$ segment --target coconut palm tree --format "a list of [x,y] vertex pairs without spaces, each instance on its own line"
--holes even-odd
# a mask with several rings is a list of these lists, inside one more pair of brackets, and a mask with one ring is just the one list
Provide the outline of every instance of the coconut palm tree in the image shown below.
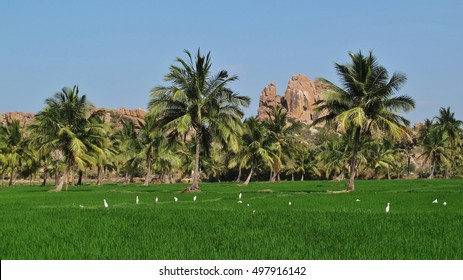
[[320,152],[316,154],[316,159],[320,164],[325,172],[325,177],[330,178],[332,177],[337,180],[343,180],[347,171],[349,156],[350,158],[349,147],[349,143],[348,139],[347,134],[344,134],[343,137],[338,137],[330,139],[321,145]]
[[247,107],[250,101],[249,97],[238,95],[228,87],[229,83],[237,80],[238,76],[229,76],[228,71],[222,70],[215,74],[211,74],[211,59],[210,52],[204,57],[199,50],[194,58],[189,51],[185,50],[187,61],[178,57],[175,61],[181,65],[172,65],[164,80],[172,84],[168,86],[156,86],[151,91],[151,99],[149,103],[150,113],[154,115],[157,122],[169,130],[174,130],[183,135],[190,134],[195,140],[195,151],[193,177],[192,185],[185,190],[199,190],[200,155],[202,149],[207,148],[213,137],[231,142],[238,142],[236,133],[240,128],[243,115],[242,107]]
[[[113,135],[112,139],[114,146],[117,151],[117,155],[116,158],[120,165],[119,168],[125,173],[125,177],[124,184],[128,184],[130,180],[129,179],[129,175],[139,166],[139,161],[137,156],[140,152],[142,148],[139,141],[137,132],[134,125],[130,120],[122,124],[124,125]],[[143,123],[139,123],[140,127],[143,126]]]
[[462,132],[461,128],[463,124],[463,121],[456,119],[453,112],[450,111],[450,106],[446,109],[440,107],[439,116],[434,117],[433,121],[435,121],[437,126],[439,126],[442,131],[448,135],[448,139],[451,143],[452,146],[455,146],[457,142],[461,139],[461,132]]
[[300,122],[290,123],[288,126],[287,113],[280,107],[273,107],[268,113],[267,111],[268,118],[263,122],[269,132],[269,136],[273,143],[272,147],[274,149],[273,153],[275,157],[273,161],[274,165],[271,173],[270,180],[271,181],[279,180],[279,175],[285,162],[289,162],[292,158],[291,152],[293,147],[297,146],[299,140],[296,136],[296,132],[300,130],[302,126]]
[[8,185],[12,187],[15,178],[20,166],[28,160],[33,158],[30,149],[29,151],[28,141],[24,134],[23,129],[20,124],[18,120],[10,120],[12,121],[7,121],[5,126],[0,126],[0,150],[2,157],[4,163],[3,172],[8,171],[9,176],[9,180]]
[[430,162],[431,167],[430,175],[427,177],[430,179],[434,178],[435,173],[437,165],[443,165],[447,168],[449,168],[451,164],[452,149],[450,147],[447,143],[449,136],[438,126],[432,125],[420,131],[422,134],[426,133],[426,137],[420,137],[422,140],[421,144],[422,152],[423,153],[419,156],[424,158],[425,162]]
[[169,171],[168,167],[179,163],[179,158],[173,153],[171,148],[177,143],[171,139],[166,137],[167,132],[162,127],[158,127],[152,115],[147,115],[138,133],[138,140],[141,148],[138,155],[146,164],[146,172],[144,185],[147,186],[151,180],[151,171],[154,169],[163,172]]
[[35,136],[35,141],[39,148],[39,152],[46,153],[52,153],[56,163],[63,159],[65,164],[65,170],[62,176],[58,180],[58,164],[56,165],[55,182],[56,191],[61,191],[64,183],[66,182],[66,187],[72,181],[74,166],[79,170],[84,170],[87,166],[95,164],[95,158],[91,156],[96,153],[101,154],[102,150],[97,143],[101,143],[100,139],[107,137],[103,126],[101,122],[94,120],[101,117],[97,111],[91,114],[92,105],[87,100],[86,95],[79,96],[79,90],[76,85],[72,88],[65,87],[59,92],[55,93],[53,97],[46,99],[46,107],[37,114],[35,121],[31,128]]
[[325,93],[325,97],[315,103],[318,112],[326,112],[326,115],[316,120],[314,124],[333,121],[337,122],[340,130],[351,135],[353,140],[352,155],[350,162],[349,182],[347,188],[350,192],[355,190],[355,178],[357,173],[358,155],[363,139],[366,135],[382,132],[389,134],[396,138],[400,138],[403,134],[405,128],[410,122],[396,112],[401,111],[411,111],[415,105],[413,99],[407,96],[395,96],[406,80],[406,75],[399,73],[394,73],[390,78],[387,70],[382,66],[378,64],[371,51],[366,57],[361,52],[355,53],[350,52],[349,55],[353,63],[348,64],[335,64],[336,71],[341,80],[342,86],[340,87],[325,79],[320,79],[330,87]]
[[243,135],[243,144],[241,152],[241,159],[240,166],[244,168],[251,168],[248,176],[243,185],[248,185],[252,176],[257,168],[263,165],[273,169],[274,165],[274,162],[277,157],[274,153],[273,143],[269,136],[269,132],[264,124],[254,117],[250,117],[244,121],[245,131]]

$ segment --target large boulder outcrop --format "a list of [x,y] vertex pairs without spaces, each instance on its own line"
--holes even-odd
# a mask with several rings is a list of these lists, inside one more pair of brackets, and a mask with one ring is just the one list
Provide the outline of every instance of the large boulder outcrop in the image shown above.
[[273,83],[266,87],[261,93],[260,98],[258,112],[258,119],[264,119],[268,118],[268,112],[274,107],[282,107],[287,113],[287,118],[307,124],[310,124],[321,115],[314,111],[315,107],[314,103],[322,98],[323,92],[327,87],[326,85],[319,81],[312,82],[307,76],[300,74],[298,75],[293,75],[288,83],[284,96],[277,95],[276,85]]

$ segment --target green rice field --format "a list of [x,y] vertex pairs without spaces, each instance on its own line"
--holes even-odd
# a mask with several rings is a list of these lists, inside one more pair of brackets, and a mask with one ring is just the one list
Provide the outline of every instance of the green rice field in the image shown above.
[[[234,183],[203,183],[199,193],[181,193],[184,184],[142,186],[130,185],[76,186],[60,193],[49,192],[50,188],[34,186],[18,186],[11,188],[0,188],[0,256],[1,260],[16,259],[53,259],[167,260],[242,259],[350,260],[463,259],[463,180],[376,180],[356,182],[357,191],[349,193],[332,193],[327,191],[343,190],[346,182],[318,181],[268,183],[251,183],[247,188]],[[110,207],[104,208],[103,199],[107,200]],[[390,213],[384,210],[390,201]],[[239,192],[243,196],[239,204]],[[141,202],[136,204],[136,195]]]

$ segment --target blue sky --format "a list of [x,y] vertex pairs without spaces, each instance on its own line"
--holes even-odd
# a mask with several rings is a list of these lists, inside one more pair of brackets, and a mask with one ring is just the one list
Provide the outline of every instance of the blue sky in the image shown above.
[[195,52],[199,46],[203,52],[211,51],[214,71],[224,69],[239,76],[239,81],[230,84],[233,90],[251,97],[251,107],[245,111],[247,116],[256,115],[260,91],[270,83],[275,82],[281,96],[284,92],[288,81],[293,74],[304,73],[310,78],[323,77],[340,84],[332,63],[349,63],[348,52],[362,50],[365,54],[370,50],[390,72],[398,71],[408,75],[408,81],[400,93],[414,97],[417,109],[405,115],[414,123],[437,115],[440,107],[451,107],[458,119],[463,119],[463,90],[460,82],[463,77],[463,1],[456,0],[420,1],[393,0],[389,1],[249,1],[214,1],[210,0],[182,1],[117,1],[113,0],[71,1],[42,1],[0,0],[0,112],[19,111],[36,113],[44,107],[44,100],[65,86],[78,85],[81,93],[86,95],[97,107],[120,108],[147,108],[150,88],[164,83],[163,78],[176,57],[184,57],[184,48]]

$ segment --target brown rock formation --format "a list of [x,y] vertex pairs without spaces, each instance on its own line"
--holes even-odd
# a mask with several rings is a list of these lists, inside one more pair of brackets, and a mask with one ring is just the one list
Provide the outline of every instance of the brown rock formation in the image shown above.
[[13,120],[18,120],[21,126],[25,126],[30,124],[34,118],[35,115],[31,113],[13,112],[8,112],[4,113],[0,113],[0,124],[4,126],[7,122],[11,122]]
[[[118,109],[95,108],[93,112],[98,111],[102,116],[105,123],[109,124],[113,124],[117,127],[121,127],[125,122],[129,121],[133,123],[136,128],[140,128],[140,122],[143,123],[144,122],[144,118],[147,112],[142,109],[127,109],[122,107]],[[0,113],[0,125],[5,125],[8,121],[15,120],[19,120],[21,126],[26,126],[32,123],[32,122],[35,117],[35,115],[31,113],[13,112],[7,112],[5,113]]]
[[267,113],[275,106],[284,108],[287,112],[287,117],[306,124],[310,124],[320,116],[314,112],[314,103],[322,97],[322,91],[326,89],[326,85],[319,81],[312,82],[304,75],[300,74],[292,76],[288,84],[287,88],[283,97],[278,96],[276,90],[276,85],[272,83],[263,90],[260,97],[258,112],[258,119],[264,119],[268,118]]

